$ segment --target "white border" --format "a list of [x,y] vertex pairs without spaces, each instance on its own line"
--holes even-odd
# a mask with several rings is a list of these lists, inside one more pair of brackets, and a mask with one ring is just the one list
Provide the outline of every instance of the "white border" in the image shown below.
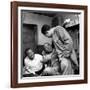
[[[38,82],[53,81],[60,81],[75,80],[83,80],[84,78],[84,47],[83,49],[84,45],[84,11],[82,10],[77,10],[73,9],[75,10],[69,9],[61,9],[49,8],[45,8],[31,7],[18,7],[18,83],[29,83]],[[33,10],[37,11],[35,10],[44,11],[57,11],[61,12],[59,11],[66,12],[72,12],[81,13],[80,16],[81,14],[80,19],[80,75],[69,75],[55,76],[44,76],[40,77],[42,76],[36,77],[22,78],[21,77],[21,67],[20,69],[21,65],[21,10]]]

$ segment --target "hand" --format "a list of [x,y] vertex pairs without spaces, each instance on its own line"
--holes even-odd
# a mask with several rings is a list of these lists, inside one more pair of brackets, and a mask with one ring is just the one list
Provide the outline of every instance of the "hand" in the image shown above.
[[72,66],[74,70],[78,70],[79,69],[79,65],[73,64]]
[[40,75],[43,76],[47,76],[49,74],[46,72],[44,72]]
[[70,51],[64,51],[63,50],[62,57],[69,57],[70,55]]
[[35,73],[34,76],[38,76],[39,75]]

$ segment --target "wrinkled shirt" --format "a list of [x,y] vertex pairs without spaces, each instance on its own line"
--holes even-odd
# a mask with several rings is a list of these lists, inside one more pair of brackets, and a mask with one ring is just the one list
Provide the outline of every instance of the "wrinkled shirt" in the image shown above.
[[36,54],[35,55],[35,56],[33,60],[30,60],[29,57],[27,57],[24,59],[25,67],[28,73],[32,73],[35,74],[35,72],[41,70],[43,66],[43,65],[41,61],[43,60],[42,55]]

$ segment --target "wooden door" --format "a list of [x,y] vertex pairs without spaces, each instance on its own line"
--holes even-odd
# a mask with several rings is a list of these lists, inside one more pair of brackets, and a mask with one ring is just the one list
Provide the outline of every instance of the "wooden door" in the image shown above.
[[31,48],[35,53],[36,46],[37,42],[36,44],[37,40],[36,41],[37,33],[37,25],[27,24],[23,24],[23,31],[22,38],[23,42],[22,40],[23,43],[22,45],[23,51],[23,57],[25,57],[25,51],[27,48]]

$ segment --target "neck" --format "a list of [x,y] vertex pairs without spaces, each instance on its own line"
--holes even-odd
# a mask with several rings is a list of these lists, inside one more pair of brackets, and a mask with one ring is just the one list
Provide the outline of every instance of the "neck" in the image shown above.
[[33,58],[27,57],[31,60],[35,59]]

